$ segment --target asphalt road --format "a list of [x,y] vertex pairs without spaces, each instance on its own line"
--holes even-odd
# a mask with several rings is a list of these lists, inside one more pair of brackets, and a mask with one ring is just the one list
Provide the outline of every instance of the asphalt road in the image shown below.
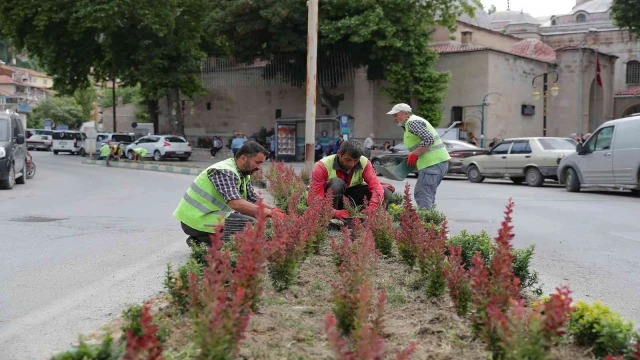
[[[129,304],[138,303],[160,291],[166,262],[178,263],[187,258],[188,250],[184,243],[185,238],[171,214],[178,200],[192,181],[192,176],[80,165],[80,157],[33,152],[38,171],[34,179],[9,191],[0,191],[0,359],[43,359],[72,345],[79,334],[92,331],[118,315]],[[590,301],[600,300],[640,325],[640,220],[640,198],[626,193],[604,192],[569,193],[555,185],[535,188],[498,181],[476,184],[464,180],[448,179],[441,185],[437,199],[439,208],[449,217],[452,234],[464,229],[475,232],[484,229],[496,235],[509,196],[515,200],[515,247],[520,248],[532,244],[537,245],[533,268],[540,272],[545,291],[550,292],[558,285],[568,284],[573,289],[575,298]],[[392,182],[398,191],[402,191],[404,183]]]

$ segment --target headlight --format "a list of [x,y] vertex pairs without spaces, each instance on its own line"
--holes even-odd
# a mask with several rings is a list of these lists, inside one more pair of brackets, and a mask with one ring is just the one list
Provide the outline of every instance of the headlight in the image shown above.
[[4,147],[0,147],[0,159],[4,158],[6,156],[6,152]]

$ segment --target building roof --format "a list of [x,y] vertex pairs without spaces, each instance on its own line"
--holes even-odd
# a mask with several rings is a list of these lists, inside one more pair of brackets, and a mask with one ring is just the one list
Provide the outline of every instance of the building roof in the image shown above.
[[487,13],[473,1],[467,2],[474,7],[474,16],[472,17],[467,14],[461,15],[457,20],[468,24],[487,29],[492,29],[491,22]]
[[575,6],[572,10],[571,14],[574,14],[579,11],[584,11],[588,13],[603,13],[608,11],[612,7],[613,0],[589,0],[579,5]]
[[623,90],[617,93],[616,96],[640,96],[640,86],[635,86],[637,87],[632,87],[625,90]]
[[10,76],[4,75],[0,75],[0,84],[16,84],[16,83]]
[[543,61],[550,62],[554,62],[556,59],[556,54],[553,48],[541,41],[536,39],[525,39],[515,44],[510,47],[510,52],[514,54],[539,59]]
[[0,65],[0,68],[3,68],[9,70],[13,72],[22,72],[27,73],[33,76],[42,77],[53,79],[54,78],[44,73],[39,72],[31,69],[24,68],[3,64],[4,65]]
[[[494,13],[488,16],[491,24],[505,23],[510,24],[540,24],[540,22],[535,18],[527,13],[520,11],[507,10]],[[494,26],[494,29],[498,30],[500,29],[497,29]],[[497,27],[501,29],[498,25]]]
[[488,49],[484,46],[472,45],[435,45],[430,47],[440,54],[447,53],[469,52],[483,50]]
[[3,96],[8,97],[12,96],[12,94],[8,92],[1,89],[0,90],[0,96]]

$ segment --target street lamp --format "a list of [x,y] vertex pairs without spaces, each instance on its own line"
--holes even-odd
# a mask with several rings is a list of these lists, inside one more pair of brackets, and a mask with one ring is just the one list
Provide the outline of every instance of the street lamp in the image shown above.
[[[543,91],[542,95],[543,99],[543,136],[546,136],[547,132],[547,103],[548,93],[551,93],[551,97],[555,97],[559,94],[560,88],[556,85],[559,78],[559,75],[557,71],[551,71],[535,76],[532,81],[532,86],[534,89],[532,96],[533,100],[536,101],[540,99],[541,95],[539,91],[535,86],[535,80],[540,77],[543,77]],[[556,78],[550,90],[548,90],[548,74],[555,74]]]
[[502,94],[496,92],[493,92],[486,94],[483,98],[481,105],[481,140],[480,147],[484,149],[484,137],[485,139],[484,132],[484,121],[485,117],[484,110],[486,105],[490,105],[486,101],[486,100],[488,96],[494,94],[502,96]]

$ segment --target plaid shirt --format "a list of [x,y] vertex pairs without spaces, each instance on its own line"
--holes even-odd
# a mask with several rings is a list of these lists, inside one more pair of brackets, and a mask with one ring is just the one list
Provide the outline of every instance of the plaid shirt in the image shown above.
[[[421,121],[411,121],[408,125],[408,131],[417,136],[421,139],[420,147],[427,147],[432,145],[435,141],[434,136],[429,132],[425,123]],[[403,127],[407,125],[406,121]]]
[[[239,189],[239,179],[231,170],[210,169],[207,174],[214,186],[221,194],[226,202],[228,203],[229,201],[243,199]],[[254,203],[258,202],[258,197],[250,181],[247,184],[247,201]],[[240,173],[239,169],[237,173]]]

